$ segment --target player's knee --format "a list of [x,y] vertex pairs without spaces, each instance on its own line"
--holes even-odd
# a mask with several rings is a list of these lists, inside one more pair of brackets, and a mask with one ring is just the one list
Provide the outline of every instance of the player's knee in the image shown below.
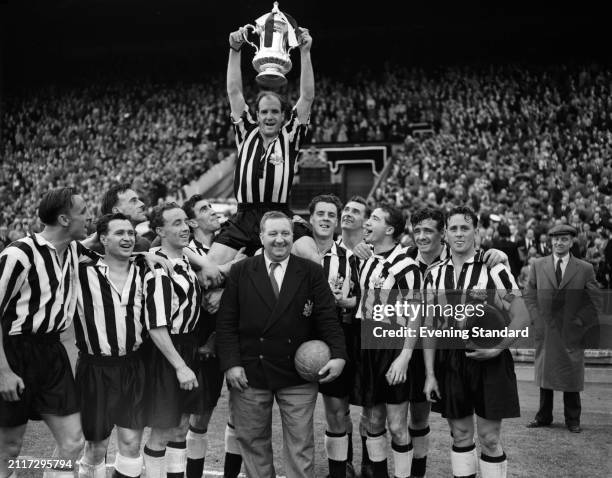
[[452,430],[453,444],[460,447],[469,446],[473,443],[473,431],[467,427],[461,426],[455,426]]
[[346,427],[346,423],[345,414],[343,410],[326,410],[326,419],[329,432],[339,433],[344,432]]
[[377,433],[381,431],[385,428],[386,415],[384,409],[373,408],[368,415],[367,428],[370,433]]
[[394,443],[399,444],[408,444],[408,432],[407,423],[403,422],[402,424],[402,420],[390,420],[388,423],[388,429]]
[[485,453],[489,455],[494,455],[500,451],[501,451],[501,446],[500,435],[496,430],[492,430],[479,433],[479,441],[482,448]]
[[65,437],[58,443],[59,450],[62,457],[71,459],[75,459],[79,456],[83,449],[85,445],[85,440],[81,432],[76,434],[72,434]]
[[212,413],[212,411],[206,411],[201,415],[191,415],[190,422],[189,422],[192,427],[202,430],[206,430],[208,426]]
[[178,426],[172,430],[171,437],[171,441],[180,442],[185,441],[189,428],[189,421],[185,421]]
[[131,436],[117,437],[119,451],[123,456],[131,458],[137,458],[140,454],[141,435],[135,435]]
[[169,441],[171,441],[171,430],[152,428],[150,435],[147,442],[147,447],[151,449],[156,450],[164,449]]
[[5,437],[0,444],[0,456],[3,456],[9,459],[13,459],[18,457],[22,447],[23,439],[19,435],[14,437]]
[[91,442],[85,442],[84,456],[86,457],[86,462],[92,465],[96,465],[104,461],[107,451],[106,442],[101,443]]

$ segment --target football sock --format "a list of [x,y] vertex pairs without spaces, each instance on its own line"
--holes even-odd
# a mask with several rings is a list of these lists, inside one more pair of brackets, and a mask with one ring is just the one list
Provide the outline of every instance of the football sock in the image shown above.
[[325,448],[328,460],[330,478],[346,478],[346,465],[348,454],[348,438],[346,433],[333,433],[326,430],[324,440]]
[[411,474],[411,467],[413,455],[413,447],[412,443],[401,445],[396,444],[392,440],[392,449],[394,460],[394,478],[409,478]]
[[383,478],[388,476],[387,469],[386,437],[386,430],[384,430],[377,434],[372,434],[368,433],[366,444],[369,456],[372,466],[375,478]]
[[477,468],[477,462],[478,462],[475,444],[465,447],[458,447],[453,444],[451,455],[451,465],[454,478],[476,478]]
[[186,465],[186,456],[187,452],[186,447],[186,441],[181,442],[168,442],[166,450],[166,474],[167,478],[183,478],[185,473]]
[[145,467],[146,478],[166,478],[166,458],[165,460],[166,449],[162,450],[151,450],[145,445],[143,452],[143,456]]
[[482,478],[506,478],[507,474],[507,466],[508,462],[505,453],[498,457],[492,457],[481,453],[480,462],[479,460],[481,475]]
[[117,452],[115,459],[113,477],[114,478],[135,478],[141,476],[143,464],[143,459],[142,455],[135,458],[126,457]]
[[[106,478],[106,464],[104,460],[98,464],[90,464],[86,462],[84,457],[79,461],[78,472],[78,478]],[[54,476],[58,476],[56,473]],[[69,472],[72,473],[72,471]]]
[[206,430],[198,429],[194,427],[190,426],[186,437],[187,443],[187,455],[186,474],[187,478],[201,478],[203,472],[206,452],[207,450],[207,439]]
[[414,478],[421,478],[425,476],[426,471],[427,453],[428,453],[430,429],[428,425],[425,429],[415,429],[409,428],[409,432],[411,437],[414,448],[414,453],[412,463],[411,476]]

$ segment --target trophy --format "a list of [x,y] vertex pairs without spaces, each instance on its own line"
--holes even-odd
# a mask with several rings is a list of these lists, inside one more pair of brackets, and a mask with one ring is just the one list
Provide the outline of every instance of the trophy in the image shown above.
[[[252,62],[254,69],[259,73],[256,78],[257,83],[264,88],[277,88],[286,85],[287,81],[284,75],[291,70],[292,64],[289,53],[294,48],[299,45],[297,37],[297,24],[293,18],[279,10],[278,2],[274,2],[272,12],[263,15],[256,20],[254,25],[249,24],[245,25],[243,35],[245,41],[255,48],[255,55]],[[258,47],[247,38],[249,29],[259,36],[260,46]]]

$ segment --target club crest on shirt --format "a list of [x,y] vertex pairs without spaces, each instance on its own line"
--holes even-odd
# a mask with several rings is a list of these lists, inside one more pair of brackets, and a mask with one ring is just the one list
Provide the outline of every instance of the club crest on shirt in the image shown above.
[[376,289],[380,289],[383,288],[385,282],[385,278],[380,276],[376,277],[377,278],[372,279],[372,288]]
[[283,159],[282,155],[275,153],[271,153],[268,158],[268,162],[275,166],[278,166],[283,164]]
[[309,299],[309,300],[306,301],[302,315],[305,317],[310,317],[312,313],[313,309],[313,301]]
[[329,279],[329,284],[331,289],[333,290],[342,288],[344,283],[344,277],[340,274],[339,274],[335,277],[333,277]]
[[485,289],[470,289],[468,292],[469,297],[476,300],[485,302],[487,298],[487,290]]

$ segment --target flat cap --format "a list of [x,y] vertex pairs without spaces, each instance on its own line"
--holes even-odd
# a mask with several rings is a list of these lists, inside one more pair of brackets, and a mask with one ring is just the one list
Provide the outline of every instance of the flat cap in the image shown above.
[[575,228],[569,225],[556,225],[549,229],[548,234],[550,236],[568,235],[575,236],[577,235],[577,232]]

